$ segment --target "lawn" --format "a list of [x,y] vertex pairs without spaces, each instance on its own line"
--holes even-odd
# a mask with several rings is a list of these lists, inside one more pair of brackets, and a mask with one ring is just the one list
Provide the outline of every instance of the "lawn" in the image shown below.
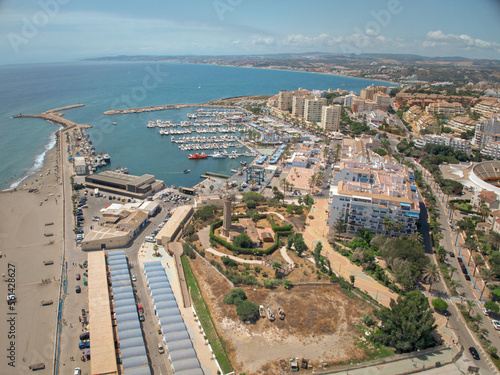
[[189,261],[184,254],[181,259],[186,280],[189,288],[192,301],[199,320],[205,332],[207,338],[211,346],[215,356],[223,372],[226,373],[233,371],[232,366],[225,350],[225,346],[218,334],[207,306],[200,291],[198,283],[189,263]]

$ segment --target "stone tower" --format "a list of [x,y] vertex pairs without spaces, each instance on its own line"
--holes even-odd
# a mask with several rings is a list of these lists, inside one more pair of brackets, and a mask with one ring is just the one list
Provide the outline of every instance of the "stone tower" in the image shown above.
[[225,237],[229,237],[229,232],[231,228],[231,200],[229,197],[225,197],[227,198],[224,198],[223,221],[222,233]]

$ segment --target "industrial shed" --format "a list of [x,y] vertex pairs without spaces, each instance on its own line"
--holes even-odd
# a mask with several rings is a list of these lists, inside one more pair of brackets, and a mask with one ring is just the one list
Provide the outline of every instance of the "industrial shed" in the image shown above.
[[155,309],[156,314],[163,333],[163,338],[174,373],[177,375],[187,374],[192,375],[203,375],[203,372],[180,312],[172,291],[161,262],[157,261],[144,264],[144,270]]
[[113,296],[115,304],[115,313],[117,325],[118,338],[120,346],[120,351],[124,375],[150,375],[151,373],[141,328],[139,321],[135,299],[129,272],[128,262],[124,251],[117,251],[108,254],[108,262],[110,269]]

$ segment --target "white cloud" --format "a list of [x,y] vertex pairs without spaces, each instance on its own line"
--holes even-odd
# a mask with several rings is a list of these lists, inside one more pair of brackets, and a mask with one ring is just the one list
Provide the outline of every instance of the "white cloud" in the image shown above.
[[447,34],[440,30],[436,30],[434,31],[429,31],[426,36],[427,40],[423,41],[422,45],[425,47],[449,47],[465,49],[477,48],[482,49],[494,48],[500,51],[500,44],[495,42],[491,42],[476,38],[474,38],[466,34],[457,35],[455,34]]

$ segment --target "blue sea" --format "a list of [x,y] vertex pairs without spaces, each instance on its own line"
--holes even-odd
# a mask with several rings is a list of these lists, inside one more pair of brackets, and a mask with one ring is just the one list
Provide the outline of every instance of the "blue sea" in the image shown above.
[[[208,171],[226,174],[240,165],[240,159],[187,160],[188,152],[180,150],[170,142],[170,136],[160,136],[156,129],[146,128],[147,121],[159,119],[177,122],[185,120],[188,112],[192,112],[196,108],[108,116],[103,114],[105,110],[182,103],[200,103],[221,98],[245,95],[275,94],[281,90],[310,89],[343,89],[357,92],[371,84],[393,85],[385,82],[322,74],[219,66],[156,62],[78,62],[72,63],[0,66],[0,189],[8,189],[16,186],[25,178],[36,173],[42,166],[46,152],[55,145],[55,131],[60,127],[36,118],[13,119],[12,115],[38,113],[51,109],[74,104],[85,104],[85,107],[65,111],[66,118],[76,122],[94,125],[88,132],[98,152],[106,151],[112,158],[111,168],[127,167],[132,174],[154,174],[168,185],[192,186],[200,182],[200,175]],[[192,173],[184,174],[183,169],[190,169]]]

